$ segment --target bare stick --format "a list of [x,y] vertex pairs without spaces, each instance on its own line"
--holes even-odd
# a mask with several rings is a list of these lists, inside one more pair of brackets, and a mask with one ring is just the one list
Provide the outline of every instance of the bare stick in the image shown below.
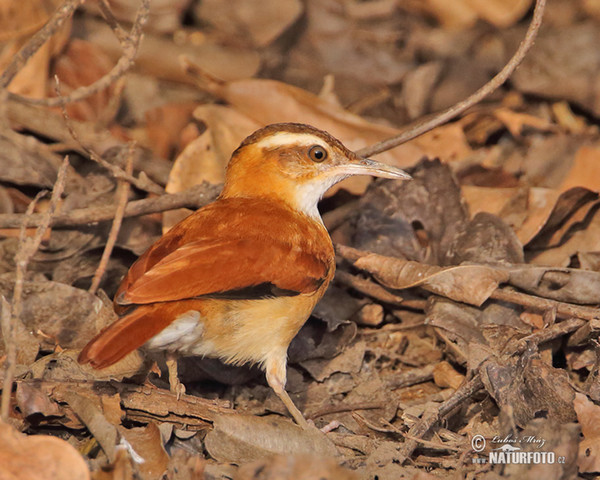
[[[205,182],[179,193],[167,194],[157,197],[134,201],[127,204],[124,217],[138,216],[181,208],[199,208],[213,201],[221,190],[222,185],[212,185]],[[92,224],[98,222],[112,220],[115,215],[115,205],[92,207],[72,210],[68,212],[54,216],[50,221],[50,225],[63,227]],[[28,227],[34,227],[40,224],[43,214],[33,214],[29,216],[22,214],[0,214],[0,228],[18,228],[23,224]]]
[[600,319],[600,309],[584,306],[566,303],[530,295],[506,289],[498,288],[491,294],[491,298],[502,301],[513,303],[534,309],[543,312],[551,309],[555,309],[557,315],[563,317],[573,317],[588,320]]
[[63,3],[46,24],[34,35],[30,39],[19,51],[12,59],[10,63],[0,77],[0,89],[6,88],[31,57],[36,53],[43,44],[47,42],[50,38],[64,23],[85,0],[68,0]]
[[[111,254],[117,239],[118,234],[122,223],[128,196],[130,190],[128,182],[120,179],[116,194],[117,202],[117,206],[114,218],[105,248],[89,289],[89,293],[95,294],[99,286],[107,266]],[[128,154],[126,168],[126,173],[131,175],[133,167],[134,143],[131,143]]]
[[[162,194],[164,190],[145,176],[142,178],[136,178],[131,173],[127,173],[118,166],[109,162],[104,159],[88,146],[84,145],[74,127],[65,107],[66,102],[60,104],[61,110],[65,124],[72,137],[83,150],[88,154],[91,159],[106,169],[116,178],[120,180],[125,180],[134,185],[140,189],[151,193]],[[58,77],[55,75],[55,91],[58,98],[63,98],[60,91],[60,83]]]
[[546,0],[537,0],[532,20],[525,36],[516,52],[500,72],[482,87],[466,99],[437,114],[432,118],[421,120],[406,127],[403,132],[398,135],[357,151],[360,156],[371,156],[391,149],[409,141],[455,118],[480,101],[501,86],[510,76],[521,62],[533,44],[542,22],[543,13],[545,8]]
[[[22,298],[25,276],[28,264],[30,260],[38,249],[44,235],[56,210],[64,189],[67,170],[69,165],[68,158],[66,156],[58,173],[48,209],[44,214],[33,238],[26,238],[26,225],[22,224],[20,235],[19,248],[16,254],[16,276],[12,302],[12,313],[8,328],[8,335],[5,339],[7,346],[7,356],[5,364],[0,413],[0,418],[4,421],[8,420],[12,387],[16,363],[16,341],[15,337],[16,325],[20,320],[22,308]],[[28,207],[27,212],[32,213],[35,205],[42,194],[38,194]],[[3,308],[3,318],[5,314],[6,304]]]
[[123,54],[119,59],[111,71],[92,84],[87,86],[78,88],[65,97],[60,97],[40,99],[33,99],[11,94],[11,97],[17,100],[31,104],[45,106],[58,106],[84,99],[108,87],[125,74],[133,65],[142,37],[142,28],[148,20],[150,0],[141,0],[140,6],[138,10],[131,30],[129,36],[124,39],[119,38],[123,49]]

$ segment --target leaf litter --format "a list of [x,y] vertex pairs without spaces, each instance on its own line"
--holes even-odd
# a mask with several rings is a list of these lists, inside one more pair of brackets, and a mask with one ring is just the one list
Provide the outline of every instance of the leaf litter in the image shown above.
[[[464,99],[504,65],[523,36],[532,2],[349,2],[332,1],[236,2],[235,15],[220,2],[187,1],[152,4],[135,68],[76,103],[67,103],[67,123],[59,108],[29,105],[27,100],[1,97],[0,290],[8,305],[20,305],[13,334],[3,321],[0,348],[3,375],[10,360],[9,336],[15,339],[16,384],[0,434],[0,476],[15,478],[397,479],[470,478],[590,478],[600,470],[599,442],[594,420],[598,415],[600,252],[598,226],[598,20],[594,2],[550,2],[540,37],[509,85],[461,117],[376,158],[410,170],[413,182],[353,180],[330,192],[320,206],[339,253],[336,281],[289,348],[288,392],[316,427],[304,432],[290,421],[256,369],[227,367],[209,359],[181,359],[180,369],[188,394],[178,401],[166,388],[163,360],[134,353],[109,369],[98,371],[76,364],[77,351],[113,317],[110,301],[121,276],[142,251],[187,212],[158,208],[124,220],[97,296],[87,292],[108,237],[118,181],[89,152],[122,167],[133,140],[135,186],[128,201],[152,201],[156,185],[175,195],[203,182],[221,184],[228,157],[244,137],[262,125],[280,121],[305,122],[323,128],[356,150],[397,134],[409,122]],[[130,26],[141,2],[116,0],[107,8],[86,3],[10,82],[9,92],[34,98],[57,97],[50,78],[57,73],[64,96],[100,80],[122,56],[117,22]],[[22,246],[19,230],[28,205],[40,190],[53,187],[64,155],[71,160],[61,204],[21,280],[17,279],[15,258]],[[32,12],[10,0],[7,10],[0,9],[2,68],[52,14],[40,7]],[[507,444],[524,452],[549,451],[563,461],[550,464],[494,464],[480,461]],[[41,219],[50,204],[40,199],[30,217]],[[215,197],[212,190],[201,199],[177,205],[196,208]],[[486,450],[476,452],[471,441],[482,434]],[[110,212],[97,220],[98,207]],[[83,220],[68,223],[65,213]]]

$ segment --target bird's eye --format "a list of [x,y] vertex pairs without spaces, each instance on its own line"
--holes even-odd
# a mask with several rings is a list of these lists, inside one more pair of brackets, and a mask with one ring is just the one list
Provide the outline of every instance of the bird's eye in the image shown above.
[[327,152],[324,148],[319,145],[315,145],[310,148],[308,153],[311,160],[318,163],[323,162],[327,157]]

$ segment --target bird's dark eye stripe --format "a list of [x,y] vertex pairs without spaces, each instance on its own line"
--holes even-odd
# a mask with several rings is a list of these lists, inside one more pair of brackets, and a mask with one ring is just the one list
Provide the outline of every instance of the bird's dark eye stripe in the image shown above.
[[311,146],[308,153],[310,158],[315,162],[323,162],[327,157],[327,151],[322,146],[318,145]]

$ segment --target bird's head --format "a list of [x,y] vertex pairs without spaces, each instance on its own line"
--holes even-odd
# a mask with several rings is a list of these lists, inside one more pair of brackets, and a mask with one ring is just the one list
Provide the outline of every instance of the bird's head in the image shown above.
[[409,175],[401,169],[361,157],[348,149],[338,140],[326,132],[305,124],[289,123],[281,123],[267,126],[255,132],[244,140],[234,152],[227,168],[225,184],[221,197],[267,197],[283,201],[293,208],[314,217],[318,216],[317,203],[329,188],[340,181],[352,175],[368,175],[385,178],[410,179]]

